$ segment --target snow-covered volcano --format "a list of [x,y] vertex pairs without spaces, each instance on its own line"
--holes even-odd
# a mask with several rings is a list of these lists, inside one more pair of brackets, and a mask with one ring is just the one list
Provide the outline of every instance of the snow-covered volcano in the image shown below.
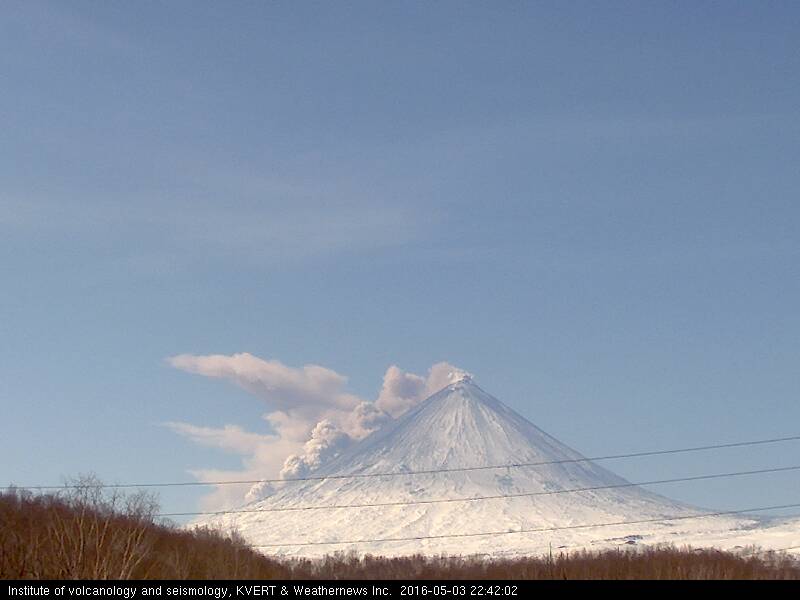
[[[590,461],[540,429],[465,378],[451,384],[313,473],[314,480],[287,482],[269,498],[241,507],[241,512],[216,516],[204,523],[237,530],[266,553],[309,556],[344,550],[391,555],[418,553],[541,553],[551,547],[593,547],[630,542],[689,542],[708,536],[731,540],[730,531],[745,532],[761,524],[754,518],[714,517],[668,520],[677,516],[703,515],[704,511],[674,501],[638,487],[626,487],[627,481]],[[594,527],[584,525],[648,520],[644,523]],[[471,468],[522,463],[541,463],[536,465],[500,468]],[[601,488],[577,492],[559,492],[585,488]],[[800,545],[800,532],[793,538]]]

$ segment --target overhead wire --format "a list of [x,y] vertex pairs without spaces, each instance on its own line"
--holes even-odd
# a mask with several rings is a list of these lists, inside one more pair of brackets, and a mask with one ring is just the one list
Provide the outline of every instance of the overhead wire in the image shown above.
[[682,515],[635,520],[547,527],[462,533],[380,538],[371,538],[347,540],[314,541],[300,542],[288,542],[252,545],[253,548],[272,548],[290,546],[346,545],[445,539],[508,535],[527,533],[539,533],[556,531],[585,529],[667,522],[735,515],[786,509],[800,507],[800,503],[793,503],[780,505],[714,512],[690,515]]
[[624,488],[726,478],[763,474],[795,471],[800,470],[800,465],[793,466],[711,474],[665,479],[594,486],[553,490],[490,495],[455,498],[445,498],[367,503],[301,506],[272,507],[264,508],[222,510],[218,511],[202,511],[161,513],[155,516],[162,517],[215,516],[234,514],[240,514],[286,512],[333,509],[368,508],[480,501],[500,499],[543,496]]
[[783,437],[661,450],[551,460],[462,467],[445,467],[432,469],[383,472],[373,473],[325,474],[290,478],[276,478],[237,480],[191,481],[177,482],[162,482],[95,484],[69,483],[58,485],[24,485],[14,486],[18,489],[37,491],[90,488],[112,489],[182,487],[236,485],[252,485],[264,483],[284,483],[382,477],[392,477],[491,470],[532,467],[552,465],[591,462],[687,453],[781,443],[800,440],[800,435]]

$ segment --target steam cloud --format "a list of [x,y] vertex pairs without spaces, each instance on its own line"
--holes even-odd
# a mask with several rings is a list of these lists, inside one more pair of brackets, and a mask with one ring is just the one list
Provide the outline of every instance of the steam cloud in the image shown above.
[[[346,391],[347,377],[315,364],[294,369],[276,360],[265,360],[247,353],[229,355],[199,356],[184,354],[167,359],[171,366],[190,373],[228,380],[262,400],[269,410],[262,416],[273,433],[265,434],[249,432],[236,425],[226,425],[220,428],[198,426],[180,422],[164,423],[166,427],[198,444],[217,448],[242,456],[242,469],[234,471],[196,469],[190,472],[201,481],[232,481],[305,477],[338,456],[352,444],[379,429],[440,389],[468,374],[446,362],[434,364],[425,377],[404,371],[395,365],[387,368],[378,397],[373,403]],[[279,485],[260,481],[244,492],[239,486],[221,485],[201,502],[206,509],[224,508],[264,498],[275,492]]]

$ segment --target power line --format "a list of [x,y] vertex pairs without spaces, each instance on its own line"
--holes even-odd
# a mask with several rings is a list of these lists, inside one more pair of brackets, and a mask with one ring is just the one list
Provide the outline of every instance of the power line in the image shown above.
[[217,511],[207,511],[163,513],[156,516],[160,517],[210,516],[234,514],[305,511],[312,510],[354,508],[384,507],[477,501],[510,498],[544,496],[551,495],[633,487],[683,482],[726,478],[762,474],[795,471],[800,470],[800,465],[794,466],[712,474],[668,479],[655,480],[633,483],[628,482],[616,484],[567,489],[479,496],[460,498],[396,501],[372,503],[265,508],[255,509],[237,509]]
[[800,503],[726,511],[721,511],[696,515],[688,515],[628,521],[622,521],[593,524],[586,524],[512,530],[418,536],[332,541],[302,542],[292,542],[276,544],[261,544],[251,546],[255,548],[267,548],[274,547],[297,546],[336,545],[408,541],[435,539],[460,538],[528,533],[535,533],[616,526],[654,523],[668,521],[674,521],[749,513],[800,507]]
[[672,449],[576,458],[533,462],[523,462],[494,465],[446,468],[410,471],[307,476],[294,478],[286,478],[216,481],[137,483],[107,484],[74,484],[52,485],[16,486],[20,489],[42,491],[64,489],[78,489],[87,487],[111,489],[137,488],[187,487],[194,486],[249,485],[261,483],[280,483],[380,477],[412,476],[417,475],[477,471],[576,463],[676,454],[779,443],[800,440],[800,435],[786,437]]

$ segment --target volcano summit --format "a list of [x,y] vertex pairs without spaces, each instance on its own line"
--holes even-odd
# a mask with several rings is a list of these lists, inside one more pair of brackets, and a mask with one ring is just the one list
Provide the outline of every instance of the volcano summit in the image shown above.
[[[702,516],[707,512],[672,500],[632,484],[566,446],[478,387],[468,376],[444,388],[312,473],[314,479],[286,482],[270,497],[241,507],[238,512],[215,516],[202,524],[235,529],[266,553],[305,557],[352,549],[362,553],[401,555],[421,552],[431,554],[534,554],[546,552],[550,547],[575,549],[662,542],[708,544],[722,539],[728,546],[759,542],[742,539],[763,523],[758,517]],[[800,543],[795,524],[795,540]]]

